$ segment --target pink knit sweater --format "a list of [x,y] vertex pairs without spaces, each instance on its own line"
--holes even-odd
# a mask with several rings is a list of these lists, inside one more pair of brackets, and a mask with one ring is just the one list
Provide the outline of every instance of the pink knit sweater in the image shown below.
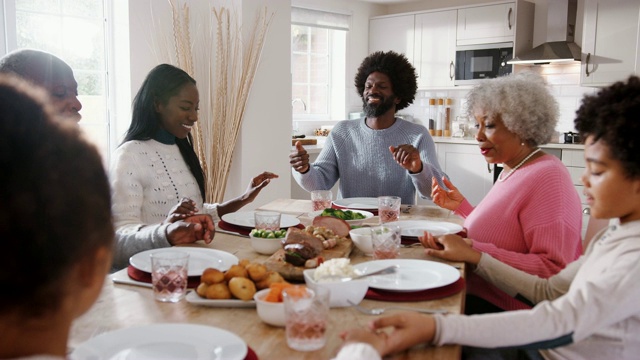
[[[455,213],[466,218],[464,224],[476,250],[490,254],[494,258],[523,271],[546,278],[558,272],[582,254],[581,235],[581,203],[566,167],[553,155],[544,155],[517,170],[503,182],[496,182],[490,191],[475,209],[465,200]],[[525,309],[530,307],[511,297],[475,274],[471,273],[468,279],[467,293],[481,297],[506,310]]]

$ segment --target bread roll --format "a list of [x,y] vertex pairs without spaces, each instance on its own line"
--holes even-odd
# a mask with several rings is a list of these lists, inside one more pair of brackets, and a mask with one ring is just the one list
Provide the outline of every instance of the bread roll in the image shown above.
[[256,287],[254,283],[250,279],[243,277],[233,277],[229,282],[229,289],[232,295],[237,298],[246,301],[251,300],[256,292]]

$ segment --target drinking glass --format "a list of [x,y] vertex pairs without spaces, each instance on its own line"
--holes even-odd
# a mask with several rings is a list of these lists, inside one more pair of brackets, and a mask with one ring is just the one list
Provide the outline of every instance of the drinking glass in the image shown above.
[[285,324],[287,345],[294,350],[303,351],[312,351],[320,349],[326,344],[327,328],[329,317],[329,303],[330,293],[328,288],[319,288],[312,290],[304,286],[296,285],[284,289],[283,294],[285,313]]
[[311,198],[314,212],[315,211],[323,210],[331,207],[332,198],[332,194],[331,190],[315,190],[311,192]]
[[401,198],[396,196],[382,196],[378,198],[378,212],[380,223],[385,223],[399,220],[399,216],[401,203]]
[[265,211],[255,211],[254,216],[255,228],[259,230],[270,230],[274,231],[280,229],[281,214],[277,212]]
[[189,254],[184,252],[176,251],[165,251],[151,254],[152,282],[154,297],[157,301],[174,303],[179,301],[185,297],[188,277],[188,266]]
[[373,259],[377,260],[382,259],[394,259],[398,257],[399,250],[401,242],[401,229],[399,226],[391,225],[382,225],[371,229],[373,252]]

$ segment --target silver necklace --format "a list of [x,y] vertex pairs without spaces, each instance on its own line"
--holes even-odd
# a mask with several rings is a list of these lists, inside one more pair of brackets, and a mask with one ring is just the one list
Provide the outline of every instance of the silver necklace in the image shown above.
[[501,177],[502,173],[498,176],[498,181],[502,182],[506,180],[509,176],[519,168],[528,160],[534,155],[540,151],[541,151],[541,147],[532,152],[527,156],[519,163],[514,167],[510,170],[507,173],[505,177]]

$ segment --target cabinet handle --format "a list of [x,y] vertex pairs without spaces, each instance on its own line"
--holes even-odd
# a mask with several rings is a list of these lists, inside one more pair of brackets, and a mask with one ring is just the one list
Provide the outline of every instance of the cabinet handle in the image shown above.
[[586,77],[589,77],[590,75],[590,73],[588,67],[589,67],[590,53],[588,53],[586,57],[585,70]]
[[455,68],[454,63],[452,60],[450,63],[450,72],[449,77],[450,75],[450,80],[454,81],[453,80],[455,75]]
[[590,208],[588,207],[582,210],[583,214],[590,215]]
[[487,167],[488,173],[492,173],[492,171],[491,164],[489,163],[487,163]]
[[509,9],[508,16],[508,27],[510,31],[512,28],[511,20],[511,16],[513,12],[513,8],[510,7]]

